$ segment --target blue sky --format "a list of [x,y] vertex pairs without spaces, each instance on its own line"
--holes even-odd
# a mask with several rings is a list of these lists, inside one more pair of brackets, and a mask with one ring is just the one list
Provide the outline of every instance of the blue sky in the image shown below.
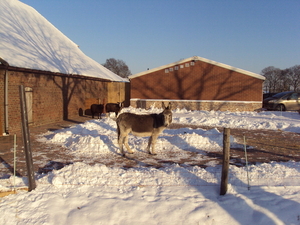
[[133,74],[191,57],[198,56],[213,60],[256,73],[260,73],[265,67],[272,66],[283,69],[300,64],[300,0],[294,0],[194,0],[104,0],[19,0],[33,7],[64,34],[77,44],[85,54],[102,64],[109,58],[123,59]]

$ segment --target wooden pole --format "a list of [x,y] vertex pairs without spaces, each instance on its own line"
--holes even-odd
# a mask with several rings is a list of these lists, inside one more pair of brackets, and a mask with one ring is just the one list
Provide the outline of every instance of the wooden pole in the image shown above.
[[14,135],[14,168],[13,172],[14,176],[14,191],[15,189],[16,184],[15,186],[16,183],[15,181],[16,173],[16,155],[17,141],[17,137],[15,133]]
[[244,150],[245,154],[246,166],[247,176],[248,186],[248,190],[250,190],[249,174],[248,165],[247,151],[246,144],[246,140],[245,136],[243,136],[244,140]]
[[221,182],[220,195],[225,195],[227,191],[228,179],[229,164],[230,154],[230,129],[228,128],[224,128],[223,139],[223,156],[222,173]]
[[20,95],[21,119],[22,117],[22,131],[23,141],[25,152],[27,171],[28,180],[29,184],[28,187],[28,191],[33,191],[36,187],[36,182],[35,184],[33,165],[32,155],[30,139],[30,135],[28,125],[27,106],[26,107],[25,93],[24,86],[20,85],[19,89]]

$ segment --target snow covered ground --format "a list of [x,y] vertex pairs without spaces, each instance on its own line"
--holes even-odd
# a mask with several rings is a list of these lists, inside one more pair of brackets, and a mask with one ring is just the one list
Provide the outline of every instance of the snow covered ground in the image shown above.
[[[39,137],[40,141],[66,146],[71,158],[84,158],[83,162],[77,162],[46,174],[37,174],[37,188],[31,192],[20,191],[16,194],[1,198],[0,203],[1,224],[300,224],[300,163],[291,161],[283,163],[274,162],[248,166],[250,190],[248,190],[247,169],[243,167],[230,166],[229,188],[225,196],[219,196],[220,188],[221,167],[213,162],[208,163],[206,169],[195,166],[173,164],[169,164],[159,169],[152,167],[146,167],[141,164],[134,168],[124,168],[122,164],[109,167],[102,164],[87,165],[92,158],[103,157],[109,160],[120,158],[116,139],[116,125],[113,118],[105,118],[101,120],[92,120],[64,129],[45,133]],[[279,130],[300,133],[300,115],[295,112],[237,112],[199,111],[173,110],[173,123],[249,129],[266,129]],[[149,157],[174,158],[181,154],[198,153],[198,160],[205,158],[205,152],[219,152],[222,148],[222,133],[215,129],[209,130],[182,128],[177,130],[167,129],[159,136],[157,151],[158,155]],[[147,155],[145,148],[148,138],[138,138],[130,135],[129,143],[136,152],[130,158],[137,158],[141,155]],[[11,178],[0,180],[0,191],[10,190],[15,182],[17,187],[26,185],[26,178]],[[147,113],[147,111],[139,109],[128,108],[123,111],[132,111],[136,113]],[[160,109],[152,108],[151,112],[160,112]],[[232,137],[231,144],[239,144]]]
[[[70,128],[44,134],[39,139],[45,142],[66,146],[71,160],[82,159],[84,160],[67,166],[60,170],[55,170],[47,174],[36,174],[37,188],[31,192],[20,191],[16,194],[7,196],[0,199],[1,224],[125,224],[279,224],[300,224],[300,164],[295,162],[259,164],[249,166],[250,190],[248,190],[247,169],[230,166],[229,190],[225,196],[219,196],[220,176],[221,167],[212,161],[208,161],[206,170],[196,166],[169,164],[162,168],[145,167],[140,163],[138,167],[126,169],[121,162],[113,167],[108,167],[102,164],[88,165],[96,156],[109,160],[115,160],[118,155],[118,147],[116,142],[115,121],[109,117],[100,121],[93,120]],[[98,63],[86,56],[77,46],[32,8],[16,0],[0,0],[0,33],[1,39],[0,43],[1,57],[13,66],[73,74],[93,76],[119,81],[125,81],[104,68]],[[175,110],[174,115],[174,123],[250,129],[272,129],[300,133],[299,114],[294,112],[243,112],[239,113],[207,111],[193,112],[182,110]],[[222,151],[222,134],[215,129],[209,130],[183,128],[175,130],[166,129],[158,140],[158,156],[163,160],[189,156],[196,152],[194,160],[209,160],[204,152]],[[146,138],[130,137],[129,143],[135,150],[132,159],[147,154],[144,150],[147,142]],[[26,185],[26,178],[11,177],[0,181],[0,191],[11,190],[14,185],[18,188]],[[144,110],[128,109],[137,113],[145,113]],[[152,108],[150,112],[159,112],[159,109]],[[239,144],[232,138],[232,144]]]

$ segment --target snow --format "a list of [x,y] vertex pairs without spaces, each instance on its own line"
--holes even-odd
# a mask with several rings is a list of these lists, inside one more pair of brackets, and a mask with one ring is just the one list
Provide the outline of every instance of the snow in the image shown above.
[[[228,192],[223,196],[219,195],[220,189],[221,167],[213,162],[207,163],[205,169],[197,166],[173,164],[167,164],[159,168],[149,167],[142,164],[132,168],[123,167],[121,162],[117,162],[112,166],[107,166],[101,163],[87,164],[96,158],[101,158],[120,161],[121,157],[118,150],[115,118],[111,116],[98,120],[90,120],[82,124],[75,125],[69,128],[49,132],[39,135],[39,140],[46,143],[65,146],[70,157],[74,163],[45,174],[36,174],[37,188],[31,192],[19,191],[15,194],[1,198],[0,205],[0,212],[2,216],[0,224],[300,224],[300,163],[295,161],[263,163],[244,167],[230,166]],[[214,127],[243,128],[252,130],[261,129],[280,130],[291,132],[300,133],[299,113],[295,112],[247,112],[189,111],[183,110],[173,110],[173,122],[182,124],[207,125]],[[220,152],[222,148],[222,133],[215,129],[207,130],[199,129],[181,128],[179,129],[166,129],[158,138],[157,156],[149,156],[149,160],[153,157],[160,157],[164,160],[181,156],[189,151],[199,153],[199,160],[203,160],[206,152]],[[146,156],[145,148],[147,143],[147,138],[130,136],[129,143],[135,153],[129,157],[138,159],[141,155]],[[11,177],[0,181],[0,190],[10,190],[15,182],[17,188],[27,184],[27,178]],[[141,109],[127,108],[122,110],[140,114],[152,112],[159,113],[161,109],[153,107],[148,111]],[[235,145],[241,144],[231,137],[231,144]],[[249,179],[250,189],[248,189],[247,170]],[[77,163],[76,159],[84,159]]]
[[82,75],[107,79],[113,81],[128,81],[115,74],[84,54],[79,47],[55,27],[46,19],[33,8],[17,0],[0,0],[0,57],[10,64],[10,66],[47,71],[69,74]]
[[[194,111],[186,117],[184,113],[178,112],[178,118],[174,118],[173,122],[176,123],[191,124],[209,126],[226,127],[230,128],[255,129],[260,129],[279,130],[300,133],[300,124],[299,120],[300,116],[298,112],[292,112],[266,111],[258,113],[256,112],[233,112],[235,113],[229,111],[225,112],[219,111]],[[251,120],[248,119],[251,118]]]
[[[64,129],[45,133],[38,137],[40,141],[50,144],[64,146],[73,163],[46,174],[36,174],[37,188],[29,193],[20,189],[29,183],[25,177],[12,177],[0,180],[0,192],[8,191],[17,187],[17,193],[1,198],[0,203],[1,224],[150,224],[300,224],[300,163],[292,161],[283,163],[274,162],[252,165],[245,167],[230,166],[228,194],[219,196],[220,187],[221,167],[205,154],[209,152],[221,152],[223,134],[216,129],[207,130],[186,128],[174,129],[166,129],[159,137],[157,144],[157,156],[149,156],[145,151],[148,139],[129,136],[129,143],[136,152],[129,157],[137,162],[137,167],[127,168],[123,165],[125,160],[119,154],[116,133],[116,124],[114,118],[106,117],[101,120],[92,120]],[[0,57],[12,66],[70,74],[76,74],[102,78],[114,81],[126,81],[84,54],[75,43],[70,40],[35,10],[17,0],[0,0]],[[289,132],[300,133],[299,113],[293,112],[236,112],[204,111],[189,111],[183,110],[173,110],[173,123],[217,127],[240,128],[254,130],[259,129],[280,130]],[[159,157],[163,162],[175,161],[181,158],[191,158],[191,153],[196,153],[192,160],[197,161],[206,160],[206,169],[193,165],[191,161],[181,165],[167,163],[158,169],[150,165],[154,157]],[[98,163],[90,164],[98,158],[112,161],[111,166]],[[138,113],[150,113],[141,109],[127,108],[123,110]],[[148,156],[149,164],[139,162],[138,158]],[[238,141],[231,137],[231,145],[242,145]],[[150,111],[156,113],[161,111],[153,106]]]

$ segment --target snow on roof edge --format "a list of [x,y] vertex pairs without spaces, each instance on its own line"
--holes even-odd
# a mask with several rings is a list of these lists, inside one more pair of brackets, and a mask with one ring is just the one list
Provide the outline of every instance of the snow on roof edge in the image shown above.
[[[119,77],[122,79],[118,80],[113,80],[107,77],[106,78],[92,75],[79,74],[69,73],[55,72],[48,70],[35,69],[22,67],[15,66],[11,66],[8,64],[2,63],[1,60],[1,56],[0,58],[0,68],[3,68],[8,67],[9,70],[15,70],[13,69],[20,71],[28,72],[28,71],[36,73],[41,73],[59,75],[64,75],[78,77],[84,77],[97,79],[102,80],[106,82],[115,82],[126,83],[130,82],[128,78]],[[4,62],[6,62],[5,60]]]
[[158,67],[148,70],[132,75],[127,78],[131,79],[148,74],[149,73],[153,72],[177,65],[193,60],[197,61],[201,61],[214,65],[218,66],[234,71],[247,75],[253,77],[263,80],[265,80],[265,77],[261,75],[248,71],[234,67],[221,63],[211,60],[201,57],[197,56],[195,56],[185,59],[172,63]]

